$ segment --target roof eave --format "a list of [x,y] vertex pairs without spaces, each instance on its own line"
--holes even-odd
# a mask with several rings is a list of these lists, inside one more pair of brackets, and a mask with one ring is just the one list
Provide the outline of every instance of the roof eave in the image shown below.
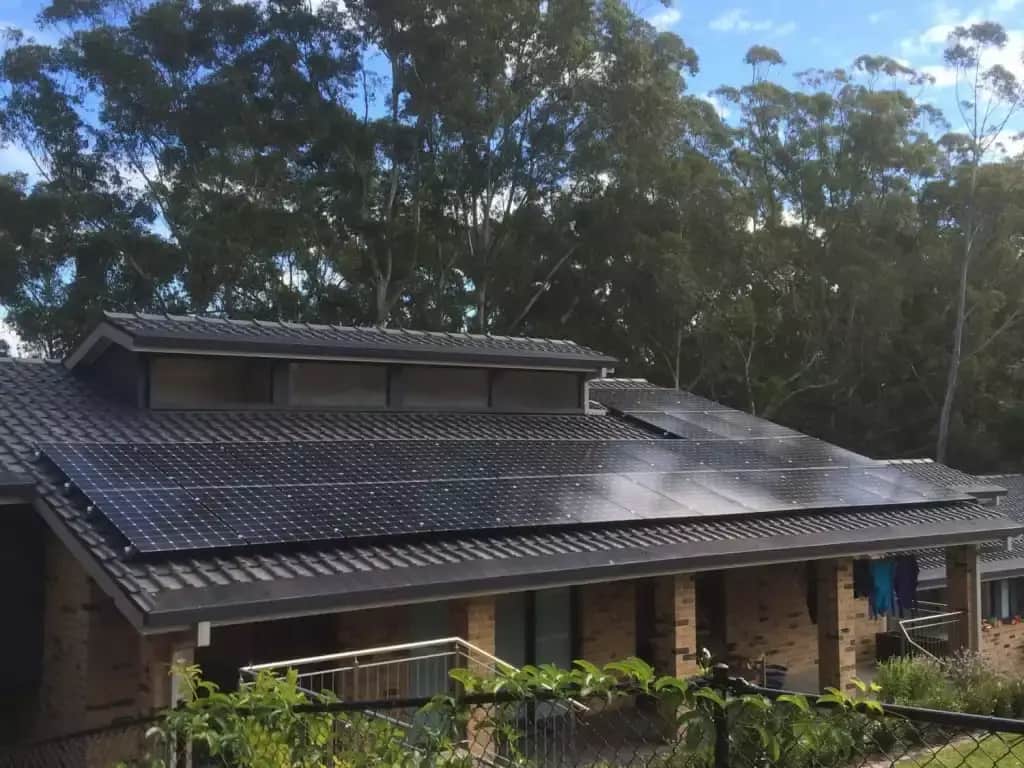
[[532,369],[599,374],[613,369],[620,363],[615,357],[599,354],[578,356],[528,351],[504,353],[480,351],[429,351],[385,347],[377,348],[336,348],[329,344],[278,343],[240,339],[194,338],[186,341],[176,335],[133,334],[116,325],[116,316],[109,315],[69,354],[64,363],[69,370],[94,360],[112,344],[117,344],[133,352],[184,355],[215,355],[340,362],[401,363]]
[[177,590],[159,594],[143,623],[152,631],[168,631],[201,622],[236,623],[345,611],[509,591],[519,591],[725,568],[746,567],[831,557],[903,551],[929,547],[975,544],[1024,532],[1021,523],[992,519],[981,521],[952,521],[943,525],[894,526],[836,533],[767,537],[763,539],[675,544],[652,548],[628,548],[536,557],[528,559],[494,559],[461,564],[456,569],[449,565],[398,568],[382,571]]
[[33,500],[37,494],[37,487],[34,479],[27,475],[0,473],[0,506],[16,504],[24,504]]
[[113,343],[134,351],[134,341],[132,336],[114,325],[108,319],[100,322],[92,332],[86,336],[64,360],[64,365],[68,370],[72,370],[81,364],[87,364],[92,362],[96,359]]
[[146,616],[143,610],[113,578],[106,568],[96,559],[81,540],[75,536],[51,505],[42,497],[38,497],[32,502],[36,511],[57,538],[69,551],[74,558],[83,568],[88,576],[94,580],[104,593],[110,597],[121,612],[135,628],[141,632],[146,632]]

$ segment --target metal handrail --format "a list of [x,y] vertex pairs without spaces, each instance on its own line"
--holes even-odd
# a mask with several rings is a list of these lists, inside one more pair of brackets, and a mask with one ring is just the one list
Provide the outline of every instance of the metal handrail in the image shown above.
[[[282,673],[286,670],[296,670],[299,688],[315,701],[317,688],[343,694],[340,698],[359,701],[360,692],[374,691],[377,696],[382,690],[386,697],[410,685],[424,693],[434,694],[443,692],[450,686],[449,671],[454,667],[479,668],[484,675],[500,671],[514,672],[517,668],[493,654],[459,637],[448,637],[249,665],[239,668],[240,683],[245,686],[260,672]],[[535,722],[531,742],[532,748],[540,750],[563,749],[562,740],[572,733],[578,714],[589,710],[583,703],[571,699],[566,701],[553,701],[547,704],[555,718],[552,722],[561,723],[567,718],[569,731],[560,730],[554,737],[544,729],[538,731]],[[416,713],[420,706],[397,707],[390,705],[388,714],[383,714],[364,699],[360,710],[371,717],[384,718],[410,732],[417,728]],[[479,764],[501,768],[508,762],[499,755],[477,756]],[[536,714],[531,708],[522,715],[531,718]]]
[[258,664],[248,665],[240,669],[249,672],[271,669],[294,667],[352,658],[413,650],[447,643],[462,645],[482,655],[492,661],[507,666],[511,666],[484,650],[458,637],[454,636],[392,645],[374,647],[351,651]]

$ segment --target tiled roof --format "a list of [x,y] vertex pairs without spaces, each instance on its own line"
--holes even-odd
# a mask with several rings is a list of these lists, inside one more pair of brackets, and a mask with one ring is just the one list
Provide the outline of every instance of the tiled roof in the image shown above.
[[1008,493],[999,501],[1000,505],[1012,519],[1024,522],[1024,474],[995,474],[993,475],[980,475],[979,479],[1004,487]]
[[617,417],[573,415],[432,415],[400,413],[145,411],[103,399],[84,381],[57,363],[0,360],[0,471],[34,474],[44,503],[36,505],[52,527],[137,622],[160,626],[180,625],[198,617],[242,619],[350,607],[363,603],[435,598],[450,594],[581,580],[724,566],[736,558],[792,557],[798,548],[808,556],[823,556],[841,546],[867,551],[884,541],[908,547],[921,536],[935,536],[935,543],[978,538],[979,529],[994,533],[1008,526],[1000,510],[963,502],[901,509],[899,515],[871,508],[724,520],[696,519],[544,530],[534,533],[491,532],[388,540],[383,542],[281,547],[244,552],[124,558],[121,541],[102,521],[87,515],[77,497],[63,494],[60,477],[47,463],[35,461],[34,446],[47,442],[109,442],[339,440],[467,439],[490,435],[504,439],[652,439],[648,430]]
[[[565,340],[349,326],[215,318],[187,315],[155,315],[106,313],[106,325],[126,335],[135,349],[244,353],[282,356],[402,360],[425,362],[537,366],[589,370],[614,366],[618,360],[574,342]],[[82,344],[87,347],[104,336],[102,323],[99,335],[94,334]],[[77,359],[77,351],[70,359]]]
[[[982,491],[990,494],[993,489],[998,489],[998,509],[1012,520],[1024,523],[1024,475],[1014,474],[973,475],[927,459],[907,460],[890,460],[889,463],[912,475],[951,487]],[[979,545],[979,566],[983,577],[994,579],[1024,571],[1024,538],[1014,535],[1008,548],[1006,537]],[[942,548],[916,551],[922,580],[932,587],[941,584],[945,578],[945,552]]]
[[1004,489],[998,481],[984,477],[972,475],[952,467],[926,459],[890,459],[887,463],[912,476],[947,487],[962,489],[975,492],[981,495],[1002,495]]
[[27,499],[35,495],[35,482],[32,476],[21,473],[8,472],[0,468],[0,505],[7,499]]

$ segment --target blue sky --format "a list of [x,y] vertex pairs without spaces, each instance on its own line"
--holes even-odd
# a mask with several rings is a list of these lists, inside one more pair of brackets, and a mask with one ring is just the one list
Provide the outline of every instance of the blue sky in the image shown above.
[[[749,80],[749,69],[741,62],[747,47],[758,42],[779,49],[788,65],[774,76],[786,85],[793,85],[793,73],[810,68],[847,67],[860,53],[886,54],[933,75],[937,81],[920,95],[942,108],[952,122],[956,116],[952,73],[942,65],[942,49],[949,32],[957,25],[990,19],[1001,23],[1009,30],[1009,46],[990,63],[1001,63],[1024,80],[1024,66],[1019,58],[1024,47],[1024,0],[986,0],[982,3],[948,0],[910,0],[906,2],[875,0],[762,0],[758,2],[699,2],[695,0],[675,0],[668,8],[656,0],[633,0],[633,8],[657,27],[678,33],[700,56],[700,72],[689,84],[692,92],[707,96],[720,85],[740,85]],[[34,19],[44,4],[39,0],[0,0],[0,27],[18,27],[45,40],[54,34],[36,29]],[[0,172],[34,170],[27,155],[15,147],[0,147]],[[14,341],[13,334],[0,321],[0,337]]]
[[990,59],[989,63],[1001,63],[1024,80],[1024,67],[1020,59],[1024,46],[1024,0],[989,0],[985,2],[954,2],[950,0],[911,0],[907,2],[852,0],[841,2],[834,0],[765,0],[755,3],[719,3],[679,0],[667,8],[655,0],[636,0],[635,8],[657,26],[677,33],[699,53],[700,73],[689,82],[693,92],[706,95],[722,84],[735,85],[747,82],[751,74],[741,59],[751,44],[766,44],[779,50],[788,66],[773,75],[785,85],[794,85],[793,73],[810,68],[848,67],[860,54],[886,54],[933,76],[936,82],[920,95],[942,108],[952,122],[955,116],[954,73],[942,64],[942,51],[947,37],[955,26],[989,19],[1002,23],[1010,34],[1007,48]]

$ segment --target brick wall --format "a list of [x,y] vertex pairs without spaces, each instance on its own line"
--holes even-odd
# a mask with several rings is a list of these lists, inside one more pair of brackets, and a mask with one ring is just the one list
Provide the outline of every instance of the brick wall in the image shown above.
[[172,648],[186,641],[183,637],[166,635],[150,637],[141,636],[54,535],[47,533],[45,565],[42,668],[33,721],[26,736],[30,738],[46,738],[107,725],[115,720],[146,714],[170,701],[169,673]]
[[496,606],[494,596],[481,596],[457,602],[456,613],[460,636],[470,644],[492,655],[495,653]]
[[1017,678],[1024,677],[1024,624],[1007,624],[998,623],[983,629],[981,636],[981,654],[993,669],[1001,673]]
[[653,633],[650,643],[652,655],[650,662],[659,673],[682,677],[697,673],[696,655],[697,651],[696,624],[696,600],[694,576],[690,574],[659,577],[653,580],[654,600]]
[[876,634],[885,631],[886,621],[884,617],[872,619],[867,598],[856,599],[856,611],[854,619],[854,632],[856,639],[856,660],[859,669],[864,670],[872,668],[876,661]]
[[[793,563],[725,571],[727,649],[730,655],[756,660],[764,654],[768,664],[779,664],[788,667],[787,684],[814,688],[817,682],[818,658],[818,628],[811,620],[807,604],[807,585],[808,573],[806,563]],[[847,568],[842,577],[842,610],[843,643],[855,650],[856,663],[870,663],[874,658],[874,633],[881,622],[869,619],[867,600],[852,598],[852,575]],[[850,667],[851,662],[847,658],[843,666]]]
[[44,627],[41,682],[38,697],[38,713],[32,735],[38,738],[70,732],[85,727],[85,704],[87,696],[88,640],[89,618],[92,593],[89,579],[70,553],[51,533],[46,541],[44,581]]
[[853,596],[853,575],[852,560],[847,558],[815,562],[817,578],[817,613],[819,688],[838,687],[852,687],[852,680],[856,675],[857,638],[855,633],[857,610],[857,602]]
[[582,658],[598,665],[636,655],[636,583],[632,580],[585,585],[579,589],[579,650]]
[[797,563],[725,571],[727,649],[730,655],[755,659],[764,654],[768,663],[786,666],[791,677],[816,674],[817,664],[817,629],[810,619],[806,602],[807,582],[805,563]]

